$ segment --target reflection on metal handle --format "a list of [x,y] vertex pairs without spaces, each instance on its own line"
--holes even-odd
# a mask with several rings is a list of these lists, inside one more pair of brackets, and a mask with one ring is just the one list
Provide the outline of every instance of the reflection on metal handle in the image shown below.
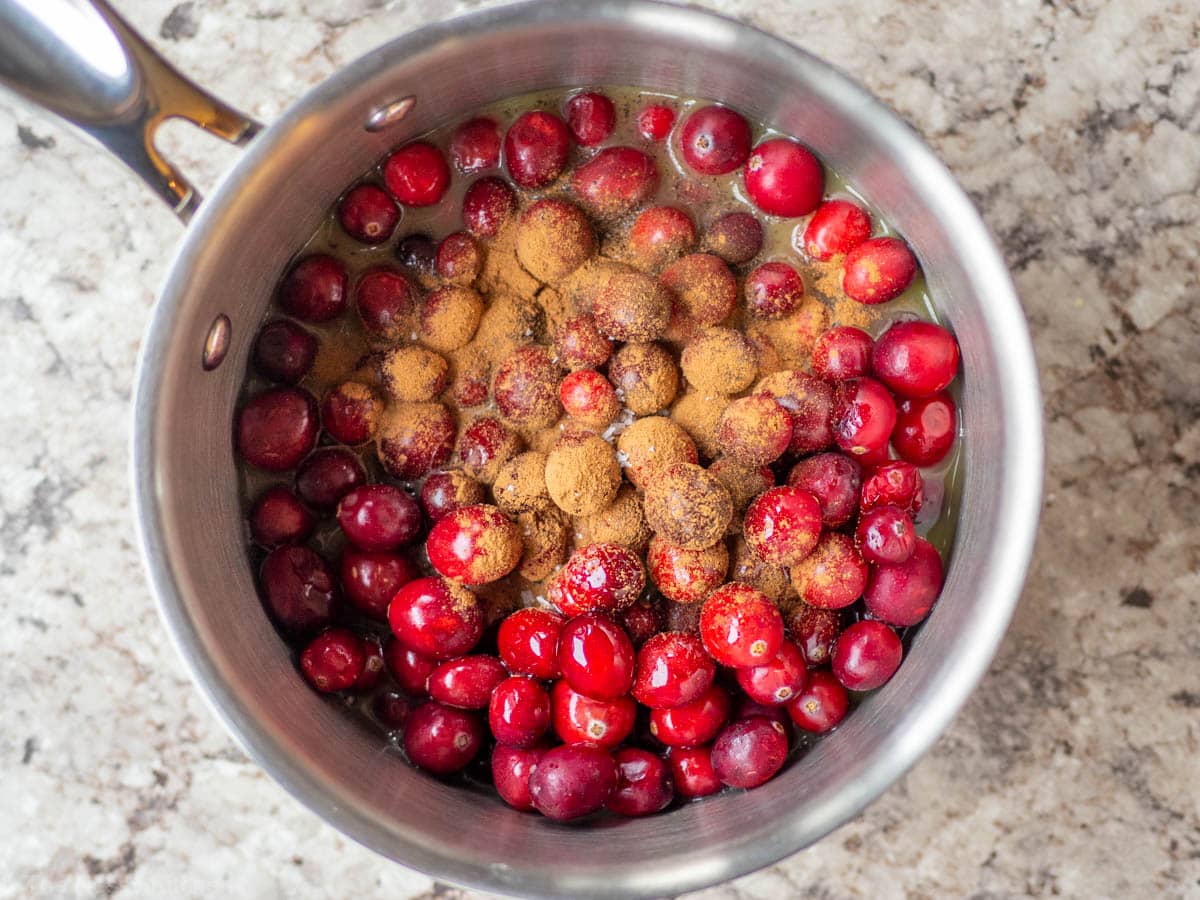
[[57,114],[98,140],[157,192],[186,223],[199,205],[199,193],[159,152],[154,143],[155,131],[166,118],[182,118],[236,145],[246,144],[261,129],[258,123],[203,91],[165,61],[115,13],[105,0],[0,0],[0,83]]

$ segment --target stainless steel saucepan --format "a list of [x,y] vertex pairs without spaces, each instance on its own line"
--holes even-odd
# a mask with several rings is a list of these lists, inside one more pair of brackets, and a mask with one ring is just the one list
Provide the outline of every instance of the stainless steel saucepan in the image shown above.
[[[644,897],[676,894],[749,872],[806,847],[858,813],[909,768],[940,734],[982,676],[1014,611],[1033,544],[1040,500],[1042,461],[1041,405],[1029,335],[1003,260],[974,208],[942,164],[911,130],[865,90],[820,60],[764,32],[706,12],[647,0],[528,2],[474,13],[397,38],[352,64],[298,100],[276,123],[264,129],[194,86],[163,61],[103,1],[0,0],[0,80],[91,134],[126,162],[191,224],[178,251],[143,343],[135,399],[133,480],[143,555],[165,623],[204,694],[246,750],[287,789],[342,832],[386,856],[449,881],[522,896]],[[896,677],[817,747],[760,790],[724,795],[646,819],[570,828],[507,809],[499,800],[441,784],[380,751],[380,737],[305,686],[260,605],[245,551],[231,438],[234,404],[255,333],[286,261],[311,234],[340,190],[397,143],[507,96],[555,86],[628,84],[721,100],[806,141],[912,242],[940,311],[956,332],[962,348],[965,477],[957,536],[944,594]],[[152,145],[156,125],[175,115],[248,148],[204,203]]]

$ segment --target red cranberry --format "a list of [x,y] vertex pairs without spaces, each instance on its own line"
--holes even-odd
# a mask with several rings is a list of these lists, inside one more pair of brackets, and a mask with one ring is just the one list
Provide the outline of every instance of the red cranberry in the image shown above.
[[917,468],[910,463],[902,460],[895,460],[875,469],[863,482],[861,493],[861,509],[865,511],[884,505],[895,505],[904,510],[910,517],[916,515],[922,507],[924,498],[924,488],[922,476]]
[[253,363],[257,372],[272,381],[290,385],[298,383],[312,367],[318,348],[317,338],[297,324],[287,320],[279,319],[271,322],[264,326],[256,339],[253,352]]
[[570,133],[567,125],[554,114],[539,110],[523,113],[510,127],[504,139],[505,163],[513,180],[522,188],[535,189],[551,184],[561,173],[566,163],[570,140]]
[[454,165],[459,171],[467,174],[482,170],[496,167],[499,163],[501,144],[500,128],[493,119],[486,117],[478,117],[467,121],[456,128],[450,140],[449,149],[450,157]]
[[948,393],[943,392],[932,397],[923,399],[905,400],[899,405],[895,429],[892,435],[892,443],[901,458],[916,466],[923,467],[936,465],[948,454],[954,443],[957,431],[957,414],[954,402]]
[[388,605],[400,588],[419,577],[420,573],[412,562],[398,554],[387,552],[362,550],[348,545],[342,553],[340,568],[341,583],[345,596],[355,608],[367,615],[380,620],[386,619]]
[[434,472],[427,476],[422,486],[420,494],[421,505],[429,519],[435,522],[451,512],[464,507],[481,503],[484,499],[484,490],[482,485],[458,469],[442,472]]
[[437,659],[420,654],[405,647],[392,637],[385,642],[383,650],[386,667],[403,691],[412,697],[423,697],[428,695],[427,686],[428,679],[439,664]]
[[911,398],[929,397],[943,390],[954,379],[959,363],[959,348],[954,336],[947,330],[936,324],[920,320],[899,322],[891,326],[879,339],[873,351],[872,366],[875,376],[900,396]]
[[302,652],[300,658],[301,669],[307,681],[317,690],[323,692],[334,692],[347,690],[353,687],[362,674],[366,661],[365,645],[363,640],[352,632],[343,628],[336,628],[325,632],[313,639]]
[[550,698],[545,689],[533,679],[522,676],[511,676],[500,682],[492,693],[488,707],[488,718],[491,731],[499,743],[518,747],[529,748],[536,745],[549,728],[551,716]]
[[344,495],[338,505],[337,514],[338,523],[350,541],[363,549],[375,551],[386,551],[413,540],[419,531],[421,523],[420,511],[415,501],[404,491],[388,484],[374,484],[358,488]]
[[835,645],[832,660],[832,672],[839,682],[849,690],[862,691],[872,690],[887,682],[899,667],[903,652],[900,640],[893,629],[884,623],[872,620],[862,620],[847,627],[839,637]]
[[783,623],[778,608],[765,594],[748,585],[734,582],[726,585],[711,594],[701,609],[700,629],[704,647],[710,656],[720,664],[736,668],[759,665],[771,659],[778,653],[783,640]]
[[636,678],[633,685],[633,695],[641,704],[653,708],[669,708],[681,706],[697,699],[708,690],[715,676],[715,667],[699,638],[694,635],[675,631],[661,633],[650,638],[638,652]]
[[813,259],[824,261],[846,254],[867,240],[871,232],[871,221],[866,211],[848,200],[834,199],[822,203],[817,209],[804,232],[803,245],[805,252]]
[[814,374],[826,381],[837,382],[870,374],[874,342],[866,332],[852,326],[837,326],[822,333],[816,340],[811,355],[811,364]]
[[611,700],[628,693],[633,682],[636,653],[625,631],[611,620],[601,615],[588,614],[569,620],[562,629],[557,656],[562,674],[573,689],[594,699]]
[[746,511],[743,524],[746,541],[759,559],[775,565],[792,566],[800,562],[815,548],[821,532],[822,520],[820,505],[814,495],[791,485],[771,488],[752,501]]
[[791,569],[792,583],[803,600],[811,606],[830,609],[838,609],[851,605],[861,596],[867,581],[868,567],[849,536],[835,532],[826,532],[810,555]]
[[817,378],[795,370],[787,370],[770,374],[755,387],[755,393],[770,395],[790,414],[792,427],[791,439],[788,450],[795,454],[806,454],[825,449],[834,442],[830,419],[834,395],[832,388]]
[[611,100],[604,95],[596,92],[585,92],[572,96],[567,102],[565,108],[567,122],[576,141],[582,146],[589,147],[600,143],[611,135],[616,125],[616,109]]
[[601,748],[586,744],[568,744],[548,750],[535,767],[529,781],[530,794],[535,808],[550,819],[565,821],[588,815],[602,808],[617,786],[617,766],[611,755]]
[[668,765],[656,755],[638,748],[622,748],[614,756],[618,771],[617,785],[606,804],[609,811],[627,817],[643,816],[659,812],[670,804],[674,796],[673,780]]
[[841,630],[841,615],[837,610],[821,609],[801,602],[793,608],[789,615],[787,623],[792,639],[801,650],[809,667],[815,667],[827,663],[831,656],[833,645]]
[[655,535],[651,540],[647,556],[647,564],[651,578],[662,594],[671,600],[681,603],[700,602],[724,582],[729,566],[729,555],[727,547],[721,542],[702,550],[691,550],[678,547]]
[[853,299],[863,304],[877,304],[889,301],[900,295],[912,282],[917,270],[917,263],[908,247],[902,240],[892,237],[878,237],[866,241],[850,251],[845,260],[842,284],[844,292]]
[[499,628],[497,639],[500,657],[513,674],[524,674],[543,679],[557,678],[560,674],[557,656],[557,650],[563,623],[562,617],[546,610],[529,608],[516,611],[503,620]]
[[435,268],[439,277],[454,284],[466,285],[472,283],[479,274],[482,267],[482,254],[473,237],[465,232],[456,232],[449,235],[439,244],[435,259]]
[[568,320],[563,326],[554,345],[559,364],[572,371],[580,369],[597,368],[607,362],[612,352],[612,343],[599,332],[591,315],[582,315]]
[[739,114],[725,107],[707,106],[694,111],[684,120],[681,131],[681,151],[684,160],[691,169],[703,175],[720,175],[734,171],[746,161],[750,151],[750,128],[748,122]]
[[560,382],[559,393],[560,401],[567,414],[586,426],[601,428],[611,423],[620,412],[621,404],[611,383],[601,374],[593,370],[581,369],[570,373]]
[[500,660],[492,656],[480,654],[466,656],[441,663],[429,676],[427,688],[433,699],[452,707],[468,709],[481,709],[487,707],[494,689],[509,676]]
[[576,550],[568,560],[556,580],[556,587],[552,600],[565,615],[574,616],[593,611],[615,612],[633,606],[645,587],[645,573],[639,556],[627,547],[610,543],[594,543]]
[[628,239],[629,248],[635,259],[644,267],[655,268],[688,251],[695,245],[697,237],[695,227],[687,213],[670,206],[655,206],[646,209],[639,214],[631,226]]
[[667,755],[667,761],[671,767],[675,789],[681,797],[690,799],[708,796],[721,790],[721,784],[713,768],[710,746],[690,748],[671,748]]
[[373,437],[384,402],[372,388],[359,382],[348,381],[333,388],[325,395],[321,412],[322,423],[327,433],[336,441],[351,446],[358,446],[368,441]]
[[480,417],[466,427],[458,440],[457,455],[465,472],[476,480],[486,484],[493,482],[499,469],[522,448],[520,437],[511,429],[494,417]]
[[385,190],[373,184],[363,183],[357,185],[344,195],[339,204],[338,217],[342,228],[349,236],[362,243],[373,245],[385,242],[391,237],[400,218],[400,213],[395,203]]
[[848,380],[840,384],[835,395],[831,422],[836,443],[843,451],[868,461],[886,461],[888,441],[897,422],[897,412],[895,402],[891,394],[883,384],[871,378],[862,377]]
[[800,649],[793,643],[784,641],[775,657],[770,661],[754,667],[738,669],[736,675],[738,684],[751,700],[764,705],[776,705],[786,703],[802,690],[807,680],[806,661]]
[[343,496],[366,482],[366,473],[360,460],[353,452],[343,448],[332,447],[318,449],[306,458],[297,471],[295,482],[296,493],[309,505],[320,510],[332,510]]
[[408,206],[422,207],[436,205],[443,197],[449,185],[451,176],[450,170],[440,150],[425,142],[414,142],[403,147],[391,154],[383,163],[383,175],[388,188],[401,203]]
[[705,234],[704,249],[720,257],[728,263],[738,265],[748,262],[760,252],[763,241],[763,232],[761,223],[752,214],[743,212],[730,212],[722,215],[711,224]]
[[746,163],[744,177],[747,194],[757,207],[768,214],[784,217],[805,216],[819,205],[824,189],[824,173],[820,162],[802,144],[787,138],[776,138],[765,141],[754,149]]
[[669,107],[661,105],[652,105],[643,109],[639,114],[637,120],[638,133],[646,140],[657,142],[663,140],[669,135],[675,119],[675,112]]
[[474,182],[467,190],[463,199],[463,221],[468,230],[473,234],[480,237],[494,237],[516,206],[516,198],[511,188],[501,178],[487,177]]
[[433,274],[437,247],[436,243],[428,234],[420,233],[414,233],[405,236],[397,243],[394,255],[401,266],[417,276],[429,276]]
[[376,696],[372,703],[372,712],[375,718],[387,729],[392,731],[402,729],[408,717],[412,704],[407,696],[397,691],[385,691]]
[[315,527],[315,517],[290,490],[282,486],[275,486],[266,490],[256,499],[249,516],[249,526],[252,538],[255,542],[268,549],[285,544],[299,543],[307,539]]
[[484,584],[498,580],[513,571],[519,562],[523,546],[520,528],[499,509],[488,504],[478,504],[453,511],[436,522],[428,535],[426,547],[431,565],[446,578],[472,585]]
[[497,371],[493,383],[493,393],[498,409],[507,419],[521,426],[544,427],[553,424],[559,417],[558,377],[554,363],[549,353],[539,346],[529,345],[520,348],[506,358]]
[[783,262],[773,261],[761,264],[747,276],[744,289],[747,307],[751,312],[764,318],[780,318],[794,312],[804,299],[804,285],[797,271],[791,266]]
[[619,617],[620,622],[629,635],[631,640],[635,647],[641,647],[648,639],[662,630],[664,626],[664,616],[659,605],[647,602],[639,602],[622,612]]
[[327,625],[331,618],[336,596],[334,579],[324,559],[305,546],[289,545],[274,550],[264,559],[260,571],[260,584],[265,605],[274,619],[284,630],[294,634],[313,632]]
[[304,389],[291,387],[269,389],[252,397],[239,411],[237,419],[237,443],[239,454],[249,465],[272,471],[283,471],[294,468],[312,449],[316,442],[318,426],[318,411],[315,399]]
[[355,305],[365,329],[375,334],[392,339],[404,338],[411,327],[416,307],[415,294],[409,281],[400,273],[390,268],[376,268],[361,276],[355,286]]
[[600,151],[590,160],[577,168],[572,179],[572,187],[581,204],[591,213],[601,218],[615,218],[637,208],[652,195],[658,183],[658,171],[653,159],[640,150],[628,147],[609,147]]
[[827,528],[838,528],[850,520],[858,510],[861,479],[861,468],[857,462],[841,453],[831,452],[816,455],[800,461],[789,473],[787,483],[811,494],[818,500],[822,514],[822,524]]
[[380,637],[369,635],[362,639],[365,656],[365,662],[361,673],[351,688],[354,692],[361,693],[369,692],[376,687],[383,673],[385,667]]
[[381,423],[377,446],[378,457],[385,470],[396,479],[413,480],[421,477],[447,462],[452,452],[455,429],[454,420],[449,410],[441,403],[394,403]]
[[551,691],[552,719],[555,732],[564,743],[591,743],[606,749],[612,749],[621,743],[632,731],[636,721],[637,705],[630,696],[622,696],[612,700],[595,700],[572,689],[565,680],[558,680]]
[[482,725],[475,714],[443,705],[433,700],[419,705],[409,713],[403,732],[403,747],[408,758],[415,766],[436,774],[451,774],[462,770],[473,760],[480,750],[484,736]]
[[865,560],[874,564],[898,564],[910,559],[915,549],[917,540],[912,522],[906,513],[897,506],[886,505],[871,509],[861,515],[855,531],[855,538]]
[[344,265],[332,257],[325,255],[313,255],[302,260],[289,271],[280,287],[279,305],[290,315],[303,321],[317,323],[327,321],[336,317],[344,311],[347,301],[347,274]]
[[848,697],[845,688],[827,671],[819,670],[811,673],[808,684],[787,706],[789,716],[796,726],[807,732],[818,734],[826,733],[838,725],[845,716],[848,708]]
[[467,653],[476,645],[483,632],[483,613],[475,596],[466,588],[442,578],[431,577],[417,579],[403,586],[387,608],[389,625],[397,640],[415,652],[439,659],[447,659]]
[[756,787],[771,779],[783,766],[788,754],[788,738],[785,726],[776,721],[756,716],[732,723],[723,730],[712,746],[712,761],[714,772],[719,780],[730,787],[748,789]]
[[872,617],[894,626],[912,626],[923,620],[929,613],[941,590],[943,582],[943,565],[937,550],[926,540],[917,537],[914,551],[908,559],[900,563],[878,565],[873,568],[864,595],[866,606]]
[[532,811],[534,807],[529,787],[530,777],[546,752],[545,747],[520,748],[499,744],[493,749],[492,760],[492,771],[493,783],[498,794],[509,806],[522,811]]
[[735,399],[728,404],[719,418],[715,435],[717,444],[729,458],[750,468],[757,468],[775,461],[788,450],[793,438],[793,417],[773,397],[761,394]]
[[688,703],[676,707],[651,709],[649,731],[659,742],[669,747],[695,747],[708,743],[717,735],[729,717],[731,702],[728,692],[719,685],[713,684],[697,698]]

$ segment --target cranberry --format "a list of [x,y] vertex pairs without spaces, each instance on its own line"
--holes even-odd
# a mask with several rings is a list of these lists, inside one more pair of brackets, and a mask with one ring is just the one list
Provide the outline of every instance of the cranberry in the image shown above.
[[[608,368],[609,378],[619,391],[626,407],[638,416],[649,416],[667,407],[674,400],[679,388],[679,369],[673,357],[664,347],[655,343],[630,343],[622,346],[613,356]],[[690,461],[695,461],[694,445],[683,430],[679,429],[692,451],[686,458]]]
[[730,787],[748,789],[756,787],[771,779],[783,766],[788,754],[788,738],[785,726],[767,718],[755,716],[732,723],[723,730],[712,746],[712,761],[714,772],[719,780]]
[[887,682],[899,667],[903,652],[900,640],[893,629],[884,623],[872,620],[862,620],[847,627],[839,637],[835,645],[832,658],[832,672],[839,682],[849,690],[862,691],[872,690]]
[[420,654],[405,647],[398,641],[393,638],[384,643],[384,656],[386,667],[403,691],[410,696],[423,697],[428,695],[427,686],[428,679],[439,664],[437,659]]
[[298,543],[307,539],[315,527],[315,517],[290,490],[282,486],[275,486],[264,491],[255,501],[249,516],[249,526],[252,539],[257,543],[269,549],[280,545]]
[[272,381],[292,385],[300,381],[312,367],[318,348],[317,338],[297,324],[287,320],[279,319],[271,322],[264,326],[256,339],[253,351],[253,363],[257,372]]
[[728,263],[738,265],[749,261],[760,253],[763,241],[763,232],[761,223],[751,213],[735,212],[724,213],[711,224],[705,234],[704,248]]
[[876,564],[897,564],[908,560],[916,548],[916,536],[912,522],[906,513],[897,506],[883,505],[862,513],[855,531],[855,538],[865,561]]
[[917,263],[908,247],[902,240],[892,237],[876,237],[858,245],[846,255],[842,284],[844,292],[853,299],[865,304],[877,304],[889,301],[900,295],[912,282],[917,270]]
[[675,119],[675,112],[669,107],[661,105],[652,105],[642,109],[637,118],[637,124],[638,132],[644,139],[655,142],[663,140],[669,135]]
[[328,447],[316,450],[306,458],[297,471],[295,485],[296,492],[306,503],[320,510],[332,510],[343,496],[366,482],[366,473],[360,460],[354,453],[344,448]]
[[519,527],[496,507],[484,503],[458,509],[439,519],[430,531],[425,545],[431,565],[446,578],[473,586],[498,580],[511,572],[519,563],[523,545]]
[[715,667],[699,638],[692,634],[674,631],[661,633],[650,638],[638,652],[636,678],[633,685],[633,695],[641,704],[653,708],[670,708],[684,705],[697,699],[709,688],[715,676]]
[[719,256],[698,253],[685,256],[668,266],[660,275],[660,282],[674,294],[676,302],[676,317],[682,316],[694,323],[702,325],[716,325],[729,317],[737,302],[737,287],[735,278],[727,265]]
[[703,175],[720,175],[734,171],[746,161],[750,151],[750,126],[744,117],[728,108],[716,106],[707,106],[693,111],[683,122],[681,132],[681,151],[684,160],[691,169]]
[[756,468],[775,461],[787,451],[793,437],[793,418],[773,397],[761,394],[733,400],[728,404],[718,420],[716,434],[717,444],[726,455],[745,466]]
[[629,637],[619,625],[602,615],[588,614],[569,620],[562,629],[557,653],[559,666],[564,677],[573,689],[594,699],[611,700],[628,693],[633,682],[636,655]]
[[713,592],[705,602],[701,611],[700,630],[705,650],[720,664],[736,668],[759,665],[776,656],[783,641],[783,623],[778,608],[765,594],[748,585],[734,582],[726,585]]
[[697,240],[696,231],[691,219],[686,213],[676,208],[667,206],[654,206],[646,209],[638,215],[630,229],[628,241],[629,248],[634,257],[644,268],[655,268],[691,249]]
[[790,414],[792,427],[791,438],[788,449],[795,454],[807,454],[824,449],[834,443],[830,420],[834,394],[830,386],[816,378],[795,370],[786,370],[771,374],[758,383],[754,393],[769,395]]
[[548,750],[536,765],[529,779],[529,787],[534,807],[549,818],[560,821],[575,819],[595,812],[603,807],[617,786],[617,766],[612,756],[602,748],[586,744],[568,744]]
[[402,490],[388,484],[374,484],[360,487],[344,495],[338,505],[337,514],[338,523],[349,539],[360,548],[375,551],[386,551],[411,541],[416,537],[421,525],[420,511],[415,501]]
[[316,443],[318,424],[318,411],[315,399],[306,391],[298,387],[269,389],[252,397],[239,411],[237,419],[237,445],[239,453],[246,462],[253,466],[272,471],[283,471],[294,468],[311,450]]
[[361,276],[355,286],[355,304],[360,318],[365,328],[372,333],[391,339],[404,338],[411,327],[416,307],[415,293],[409,281],[400,273],[390,268],[376,268]]
[[589,147],[600,143],[611,135],[616,125],[616,109],[611,100],[604,95],[596,92],[584,92],[573,96],[566,102],[565,109],[567,122],[576,141],[582,146]]
[[412,703],[407,696],[397,691],[385,691],[376,696],[372,703],[372,712],[375,718],[388,730],[401,730],[408,718]]
[[408,759],[416,766],[436,774],[449,774],[463,770],[477,755],[482,745],[484,734],[479,718],[473,713],[446,706],[435,701],[429,701],[411,710],[404,727],[403,746]]
[[551,690],[552,718],[554,729],[560,739],[566,743],[591,743],[606,749],[617,747],[632,731],[636,721],[637,705],[631,697],[623,696],[610,700],[596,700],[576,691],[564,680],[559,680]]
[[900,563],[876,565],[871,572],[864,596],[867,609],[873,617],[894,626],[912,626],[923,620],[929,613],[941,590],[943,582],[943,565],[939,554],[932,544],[921,538],[916,538],[914,551],[908,559]]
[[456,128],[450,140],[449,149],[450,158],[459,171],[467,174],[482,170],[496,167],[499,163],[501,144],[500,128],[493,119],[486,117],[478,117],[469,120]]
[[802,690],[807,680],[806,661],[800,649],[793,643],[784,641],[775,657],[768,662],[753,667],[737,669],[736,676],[738,684],[751,700],[764,705],[776,705],[786,703]]
[[821,508],[823,525],[827,528],[838,528],[850,520],[858,510],[861,479],[861,468],[857,462],[841,453],[831,452],[816,455],[800,461],[789,473],[787,483],[811,494],[816,497]]
[[911,398],[922,398],[931,396],[943,390],[954,379],[959,363],[959,348],[954,336],[947,330],[936,324],[920,320],[898,322],[890,327],[879,339],[874,348],[872,362],[873,373],[899,396]]
[[394,255],[401,266],[417,276],[429,276],[433,274],[435,262],[437,244],[428,234],[420,233],[412,233],[404,237],[397,243]]
[[260,570],[260,584],[265,605],[276,622],[286,631],[297,634],[316,631],[328,624],[331,618],[336,597],[335,582],[325,560],[315,552],[304,546],[290,545],[273,550],[264,560]]
[[493,395],[500,412],[508,419],[521,426],[546,427],[557,421],[560,411],[558,396],[558,377],[554,363],[549,353],[539,346],[530,345],[520,348],[506,358],[497,371],[493,383]]
[[500,228],[516,207],[516,198],[511,188],[501,178],[487,177],[474,182],[467,190],[463,199],[463,221],[469,231],[478,237],[493,237],[499,232]]
[[510,806],[521,811],[532,811],[534,807],[529,788],[530,777],[546,752],[546,747],[520,748],[497,743],[493,751],[491,761],[492,780],[496,790],[502,800]]
[[674,797],[673,780],[668,766],[661,758],[647,751],[636,748],[625,748],[618,751],[614,756],[618,771],[617,785],[606,804],[609,811],[624,816],[632,817],[653,814],[667,807]]
[[522,114],[510,127],[504,139],[504,152],[506,165],[512,178],[521,188],[534,189],[548,185],[560,175],[566,163],[570,141],[570,133],[567,125],[554,114],[540,110],[534,110]]
[[352,446],[362,445],[373,437],[384,402],[372,388],[359,382],[349,381],[336,386],[327,393],[322,404],[321,417],[326,432],[336,441]]
[[388,189],[403,205],[419,207],[432,206],[440,202],[449,185],[451,175],[450,170],[440,150],[428,143],[419,141],[406,145],[393,153],[383,162],[383,175]]
[[394,477],[403,480],[412,480],[423,476],[449,459],[452,450],[455,431],[454,421],[448,409],[440,403],[399,403],[391,406],[381,423],[377,446],[378,456],[385,470]]
[[716,736],[729,717],[731,702],[728,692],[719,685],[713,684],[696,699],[676,707],[651,709],[649,731],[661,743],[669,747],[695,747],[708,743]]
[[447,659],[467,653],[476,645],[483,632],[483,613],[475,596],[466,588],[442,578],[430,577],[417,579],[403,586],[388,606],[388,621],[393,634],[404,646],[418,653],[439,659]]
[[581,315],[566,321],[558,335],[555,346],[559,364],[572,371],[580,369],[597,368],[607,362],[612,352],[612,343],[599,332],[591,315]]
[[303,650],[300,657],[300,667],[307,681],[317,690],[323,692],[336,692],[350,689],[362,675],[366,661],[365,642],[348,629],[336,628],[325,632],[313,639]]
[[355,608],[367,615],[380,620],[386,619],[388,605],[401,588],[421,575],[415,565],[407,559],[395,553],[364,550],[348,545],[343,551],[340,564],[340,574],[343,591],[346,597]]
[[791,570],[792,583],[803,600],[812,606],[829,609],[838,609],[851,605],[861,596],[867,581],[868,566],[848,535],[829,531],[821,539],[812,553]]
[[829,661],[834,643],[841,630],[841,615],[837,610],[821,609],[805,603],[797,603],[789,614],[787,623],[792,639],[801,650],[809,667],[821,666]]
[[789,716],[796,726],[807,732],[818,734],[826,733],[838,725],[845,716],[848,708],[848,696],[845,688],[827,671],[819,670],[811,673],[807,686],[789,703],[787,709]]
[[563,623],[562,617],[546,610],[527,608],[511,613],[500,625],[497,638],[500,657],[513,674],[524,674],[543,679],[557,678],[560,674],[557,656],[557,650]]
[[904,510],[910,517],[916,515],[922,507],[924,498],[924,486],[922,477],[918,469],[910,463],[902,460],[897,460],[878,467],[863,481],[861,492],[861,509],[865,511],[884,505],[895,505]]
[[747,307],[751,312],[764,318],[781,318],[796,310],[804,299],[804,285],[797,271],[791,266],[783,262],[773,261],[761,264],[747,276],[744,289]]
[[897,420],[897,411],[893,397],[884,385],[872,378],[863,377],[846,380],[840,384],[835,395],[832,416],[832,426],[836,443],[843,451],[868,461],[886,461],[888,442]]
[[811,364],[814,374],[827,381],[838,382],[870,374],[874,342],[866,332],[852,326],[838,326],[825,331],[817,339],[812,350]]
[[765,141],[755,148],[746,162],[744,177],[747,194],[757,207],[768,214],[786,217],[804,216],[813,211],[820,203],[824,188],[824,173],[820,162],[802,144],[787,138],[776,138]]
[[480,503],[485,499],[483,486],[460,470],[451,470],[442,472],[434,472],[427,476],[420,490],[420,503],[430,520],[435,522],[451,512],[464,507]]
[[805,252],[813,259],[824,261],[846,254],[867,240],[871,232],[871,221],[867,212],[855,204],[846,200],[834,199],[822,203],[817,209],[805,230],[802,241]]
[[813,495],[799,488],[790,485],[771,488],[752,501],[745,514],[743,526],[746,540],[758,558],[773,565],[794,566],[810,554],[817,544],[822,528],[821,506]]
[[378,683],[383,673],[385,666],[380,638],[374,635],[369,635],[363,639],[365,662],[361,673],[350,689],[356,692],[363,693],[371,691]]
[[647,555],[647,564],[651,578],[661,593],[671,600],[681,603],[700,602],[724,582],[729,566],[729,553],[724,543],[719,541],[711,547],[700,550],[691,550],[678,547],[655,535],[650,543]]
[[641,647],[648,639],[662,630],[664,625],[664,616],[659,605],[647,602],[639,602],[622,612],[619,617],[620,622],[629,635],[631,640],[635,647]]
[[905,400],[899,405],[895,429],[892,435],[892,443],[900,457],[913,465],[923,467],[936,465],[948,454],[954,443],[957,431],[957,414],[954,402],[948,393],[943,392],[930,398]]
[[493,417],[480,417],[466,427],[458,440],[457,455],[465,472],[476,480],[486,484],[493,483],[499,469],[521,450],[521,439],[514,431]]
[[439,277],[454,284],[467,285],[473,282],[479,274],[482,267],[482,254],[473,237],[467,232],[456,232],[445,237],[439,245],[435,257],[435,268]]
[[594,543],[576,550],[568,560],[556,580],[556,588],[551,599],[565,615],[574,616],[593,611],[615,612],[633,606],[645,587],[645,573],[639,556],[627,547],[611,543]]
[[636,208],[652,195],[658,183],[658,171],[653,159],[640,150],[628,147],[608,147],[598,152],[593,158],[576,169],[572,179],[572,187],[581,204],[594,215],[601,218],[615,218]]
[[544,688],[534,680],[523,676],[511,676],[499,683],[491,694],[488,717],[491,730],[499,743],[517,747],[528,748],[535,746],[549,728],[551,715],[550,698]]
[[603,428],[612,422],[620,412],[621,404],[611,383],[601,374],[593,370],[581,369],[570,373],[560,382],[559,393],[560,401],[567,414],[586,426],[597,428]]
[[691,748],[671,748],[667,755],[667,761],[671,767],[675,788],[680,796],[691,799],[708,796],[721,790],[721,782],[717,777],[713,767],[710,746]]
[[347,274],[344,265],[333,257],[318,254],[303,259],[292,268],[285,277],[280,288],[279,305],[290,315],[307,322],[319,323],[333,319],[344,311],[347,301]]
[[508,674],[500,660],[495,657],[483,654],[466,656],[441,663],[429,676],[427,688],[432,698],[449,706],[467,709],[481,709],[487,707],[494,689],[505,680]]
[[391,237],[400,218],[399,209],[386,191],[374,184],[362,183],[354,187],[343,196],[338,207],[338,217],[342,228],[349,236],[362,243],[373,245],[383,243]]
[[685,462],[676,462],[656,469],[645,488],[644,504],[646,520],[653,531],[683,549],[703,549],[711,546],[724,535],[733,515],[733,503],[728,491],[717,477],[699,466]]

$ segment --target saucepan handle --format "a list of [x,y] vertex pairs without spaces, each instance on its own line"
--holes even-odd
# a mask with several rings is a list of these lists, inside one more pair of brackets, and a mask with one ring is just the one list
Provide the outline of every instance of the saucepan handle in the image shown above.
[[158,150],[154,142],[156,130],[165,119],[182,118],[236,145],[246,144],[262,128],[258,123],[199,88],[163,59],[103,0],[0,0],[0,83],[53,112],[96,139],[137,174],[186,222],[191,218],[201,200],[197,191]]

